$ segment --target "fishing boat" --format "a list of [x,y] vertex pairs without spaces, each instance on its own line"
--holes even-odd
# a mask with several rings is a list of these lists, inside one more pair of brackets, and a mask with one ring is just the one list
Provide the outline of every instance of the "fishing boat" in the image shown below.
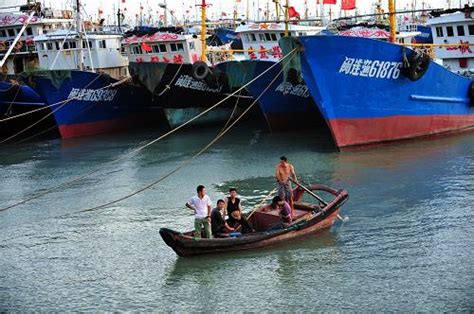
[[303,48],[301,53],[302,71],[311,94],[331,130],[333,138],[338,148],[342,149],[354,146],[361,146],[399,140],[465,131],[474,128],[474,95],[472,81],[455,73],[432,61],[425,52],[395,43],[394,13],[392,13],[391,42],[357,37],[335,36],[304,36],[297,39]]
[[[270,129],[275,130],[285,130],[319,125],[324,122],[308,90],[300,71],[291,65],[295,62],[290,61],[287,65],[286,61],[272,68],[257,80],[247,87],[254,98],[258,98],[258,104]],[[270,68],[288,52],[281,48],[278,44],[279,39],[286,36],[314,35],[319,33],[325,28],[314,26],[309,26],[270,22],[265,23],[252,23],[239,26],[236,31],[240,36],[245,53],[245,60],[224,62],[218,65],[229,77],[243,75],[248,75],[250,79]],[[245,70],[231,71],[231,67],[239,67]],[[240,65],[234,64],[240,62]]]
[[[201,62],[202,51],[200,39],[191,34],[185,34],[181,28],[174,31],[163,32],[156,29],[146,34],[137,34],[127,37],[123,41],[123,46],[130,60],[130,73],[152,93],[157,105],[163,109],[170,127],[175,127],[187,121],[225,98],[233,91],[223,74],[219,69],[212,67],[209,62]],[[230,118],[232,113],[236,113],[235,107],[239,108],[246,104],[252,98],[244,92],[229,99],[197,120],[193,124],[208,124],[224,122]],[[216,55],[210,55],[205,58],[215,63],[219,61],[211,58]]]
[[[293,190],[294,198],[294,207],[293,222],[286,227],[276,228],[274,226],[279,224],[280,218],[278,211],[267,211],[263,210],[268,206],[263,206],[255,210],[249,217],[249,221],[257,232],[240,234],[235,237],[217,238],[208,239],[204,238],[197,239],[193,237],[194,231],[185,232],[183,233],[164,228],[160,228],[160,234],[167,245],[171,247],[179,256],[187,256],[223,253],[235,251],[245,251],[283,243],[305,237],[330,228],[338,217],[340,208],[348,199],[348,193],[344,190],[339,190],[323,185],[314,185],[307,187],[298,186]],[[331,202],[324,202],[320,205],[303,202],[302,198],[305,192],[315,196],[314,192],[324,192],[332,197]]]
[[[44,116],[39,120],[30,125],[24,124],[24,131],[49,117],[54,117],[54,125],[62,138],[68,138],[92,135],[128,129],[132,127],[141,127],[147,123],[156,122],[162,112],[153,110],[151,95],[146,89],[131,82],[128,70],[128,59],[121,54],[121,46],[122,34],[106,31],[99,28],[92,28],[87,31],[80,17],[80,12],[78,8],[76,14],[76,28],[62,29],[35,36],[34,41],[39,57],[39,67],[46,70],[35,70],[22,73],[22,82],[41,99],[43,104],[38,104]],[[15,103],[12,109],[13,116],[25,110],[23,104]],[[78,0],[75,7],[80,8],[80,4]]]

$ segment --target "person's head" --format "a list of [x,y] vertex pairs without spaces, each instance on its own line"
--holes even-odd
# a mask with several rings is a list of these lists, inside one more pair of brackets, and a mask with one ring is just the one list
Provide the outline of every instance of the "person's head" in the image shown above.
[[200,184],[197,188],[197,192],[198,196],[203,197],[206,193],[205,186],[201,185]]
[[235,198],[237,195],[237,189],[235,188],[230,188],[229,191],[230,196],[233,198]]
[[287,162],[287,157],[283,156],[281,156],[280,159],[280,163],[284,164],[285,163]]
[[284,200],[279,196],[275,196],[272,200],[272,201],[271,205],[274,209],[284,205]]
[[225,204],[224,200],[220,199],[217,201],[217,207],[219,210],[223,210],[225,208]]

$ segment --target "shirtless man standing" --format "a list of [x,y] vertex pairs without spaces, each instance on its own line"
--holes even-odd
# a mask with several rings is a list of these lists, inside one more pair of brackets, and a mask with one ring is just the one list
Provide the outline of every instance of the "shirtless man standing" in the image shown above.
[[278,184],[278,193],[280,197],[288,202],[293,211],[293,200],[291,183],[289,179],[291,177],[296,183],[297,180],[293,165],[287,162],[287,158],[285,156],[281,156],[280,161],[277,165],[275,174]]

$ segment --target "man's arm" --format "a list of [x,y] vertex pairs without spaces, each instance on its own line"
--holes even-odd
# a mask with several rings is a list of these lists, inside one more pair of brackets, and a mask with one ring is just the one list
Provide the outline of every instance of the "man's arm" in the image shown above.
[[195,213],[196,211],[196,210],[194,206],[189,203],[191,202],[187,202],[185,205],[186,207],[194,211]]
[[210,205],[206,206],[208,207],[208,215],[210,221],[211,218],[211,210],[212,210]]
[[291,166],[291,175],[292,175],[295,182],[298,182],[295,172],[294,168],[295,167]]

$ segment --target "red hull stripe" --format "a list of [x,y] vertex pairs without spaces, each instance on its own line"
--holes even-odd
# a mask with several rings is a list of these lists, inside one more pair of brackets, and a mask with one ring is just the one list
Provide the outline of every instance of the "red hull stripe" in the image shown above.
[[102,121],[63,125],[59,125],[59,130],[62,138],[64,139],[78,137],[87,136],[110,132],[114,132],[123,130],[139,125],[143,125],[145,121],[148,122],[149,120],[144,114],[139,116],[129,117],[117,119]]
[[466,115],[437,115],[415,116],[397,116],[377,118],[351,119],[331,119],[329,122],[332,134],[337,146],[342,147],[369,144],[427,136],[444,133],[459,132],[465,131],[470,128],[474,128],[474,114]]

